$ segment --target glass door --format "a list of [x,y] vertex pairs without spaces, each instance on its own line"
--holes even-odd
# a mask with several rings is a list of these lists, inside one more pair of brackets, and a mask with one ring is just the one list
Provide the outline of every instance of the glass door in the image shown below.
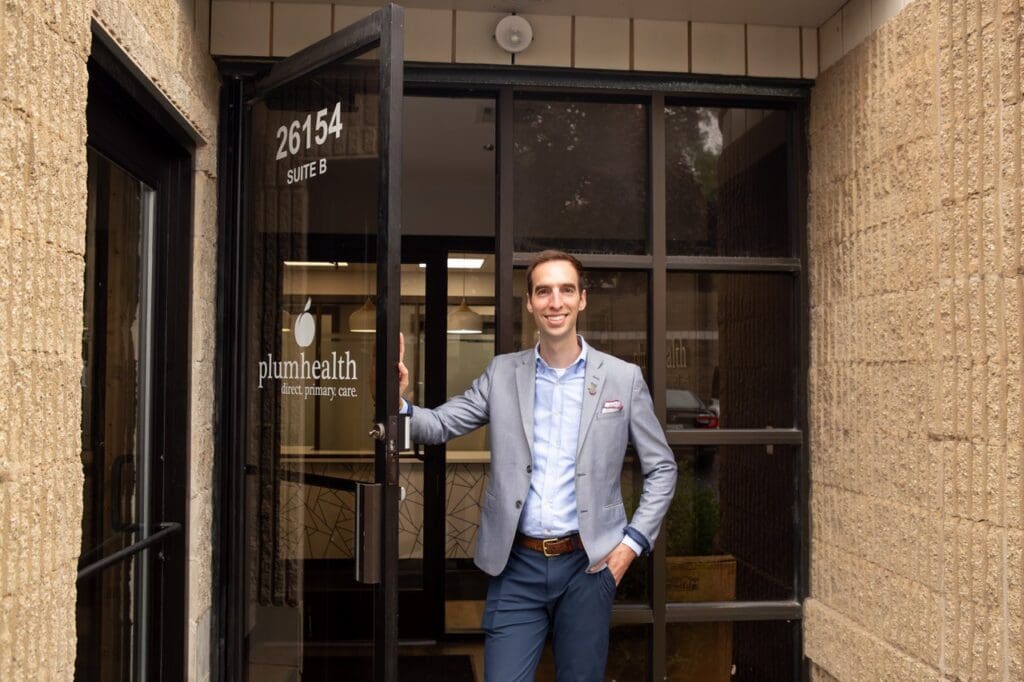
[[252,680],[398,679],[398,537],[400,496],[397,364],[399,335],[400,267],[399,185],[402,84],[402,9],[392,4],[274,66],[254,87],[245,106],[246,146],[241,318],[245,358],[244,419],[244,674]]

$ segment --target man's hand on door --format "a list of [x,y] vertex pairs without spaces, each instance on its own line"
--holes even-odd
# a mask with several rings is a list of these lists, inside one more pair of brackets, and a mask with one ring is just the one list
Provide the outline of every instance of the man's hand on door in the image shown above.
[[402,397],[408,388],[409,382],[409,373],[404,363],[404,355],[405,349],[404,334],[400,333],[399,348],[399,357],[397,365],[397,370],[399,385],[399,402],[397,408],[400,411],[402,407]]

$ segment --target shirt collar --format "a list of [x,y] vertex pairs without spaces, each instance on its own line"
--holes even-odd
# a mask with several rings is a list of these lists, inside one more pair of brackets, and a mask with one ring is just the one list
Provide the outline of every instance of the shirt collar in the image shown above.
[[[568,370],[585,366],[589,347],[582,336],[576,335],[581,348],[580,354],[576,360],[566,369]],[[548,370],[552,369],[539,353],[539,341],[534,348],[534,355],[538,368]]]

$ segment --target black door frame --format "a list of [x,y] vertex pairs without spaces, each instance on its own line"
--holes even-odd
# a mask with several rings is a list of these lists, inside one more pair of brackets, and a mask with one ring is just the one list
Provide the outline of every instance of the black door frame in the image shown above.
[[88,146],[128,171],[157,192],[154,221],[152,374],[154,379],[150,414],[152,419],[150,475],[153,485],[148,514],[153,523],[137,532],[135,543],[98,561],[80,566],[79,581],[95,575],[112,565],[142,553],[149,555],[150,599],[148,605],[148,666],[143,673],[147,680],[184,680],[187,673],[188,510],[190,459],[190,349],[192,274],[192,164],[196,135],[169,103],[161,97],[94,21],[92,46],[88,66],[90,80],[87,110]]

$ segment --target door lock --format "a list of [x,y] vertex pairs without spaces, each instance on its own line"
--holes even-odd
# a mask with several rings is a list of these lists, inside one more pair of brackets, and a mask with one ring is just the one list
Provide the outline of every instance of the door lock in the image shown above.
[[384,424],[380,423],[376,423],[373,427],[369,432],[368,435],[372,438],[378,441],[384,441],[386,436]]

